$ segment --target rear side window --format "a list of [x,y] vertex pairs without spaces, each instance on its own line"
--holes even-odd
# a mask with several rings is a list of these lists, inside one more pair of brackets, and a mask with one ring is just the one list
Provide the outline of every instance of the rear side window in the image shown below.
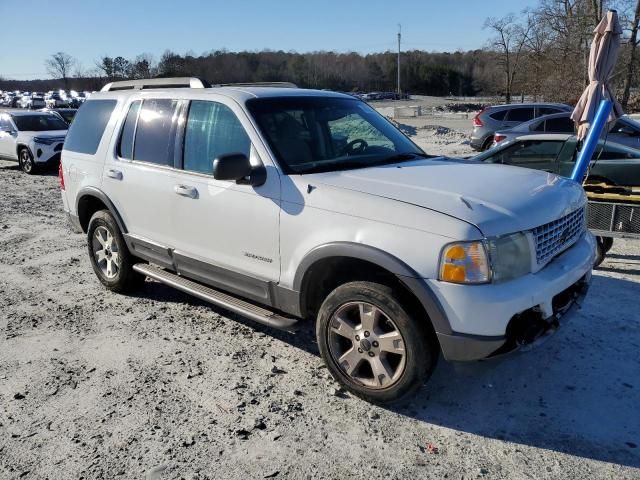
[[525,108],[514,108],[509,110],[507,120],[511,122],[523,122],[531,120],[534,118],[534,109],[529,107]]
[[232,153],[242,153],[249,157],[251,144],[249,137],[241,124],[231,109],[221,103],[206,101],[191,101],[186,127],[184,143],[184,170],[201,173],[212,174],[212,168],[213,160],[222,155]]
[[507,110],[501,110],[494,113],[491,113],[489,116],[493,119],[499,121],[500,121],[504,120]]
[[141,103],[141,101],[136,101],[131,104],[124,123],[118,148],[118,155],[122,158],[133,160],[133,150],[135,130]]
[[104,132],[106,126],[116,105],[116,100],[88,100],[79,109],[70,127],[64,143],[64,150],[80,153],[92,155],[96,153]]
[[134,160],[169,166],[173,166],[173,157],[177,119],[178,101],[169,99],[148,99],[143,102],[138,119],[135,136],[135,146],[133,152]]
[[574,133],[574,124],[572,120],[568,117],[562,117],[546,120],[546,124],[545,129],[546,132],[561,133]]

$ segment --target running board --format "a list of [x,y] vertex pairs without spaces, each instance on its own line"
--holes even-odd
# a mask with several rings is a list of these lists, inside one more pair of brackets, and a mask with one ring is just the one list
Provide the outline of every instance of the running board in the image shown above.
[[132,266],[135,271],[176,289],[185,292],[198,298],[244,316],[262,324],[275,328],[290,331],[294,330],[298,320],[294,318],[282,316],[274,312],[219,291],[190,280],[182,276],[172,273],[154,265],[143,263],[139,263]]

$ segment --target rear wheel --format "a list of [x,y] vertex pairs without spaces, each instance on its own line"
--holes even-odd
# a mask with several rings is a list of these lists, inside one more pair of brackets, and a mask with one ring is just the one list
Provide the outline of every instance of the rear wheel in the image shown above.
[[488,150],[492,145],[495,137],[491,136],[487,138],[483,144],[481,150],[484,151]]
[[136,259],[129,252],[123,237],[115,220],[109,211],[103,210],[97,212],[91,217],[87,233],[88,243],[88,252],[93,269],[100,282],[110,290],[123,293],[137,289],[144,281],[145,277],[132,269]]
[[439,352],[434,346],[438,344],[430,336],[430,330],[422,323],[429,320],[416,318],[399,302],[399,296],[389,286],[368,282],[351,282],[338,287],[326,298],[319,311],[316,331],[320,352],[334,378],[356,395],[368,401],[378,403],[389,403],[409,396],[424,384],[434,370]]
[[22,171],[28,174],[34,174],[36,171],[36,166],[34,161],[30,152],[27,148],[21,148],[18,153],[19,165]]

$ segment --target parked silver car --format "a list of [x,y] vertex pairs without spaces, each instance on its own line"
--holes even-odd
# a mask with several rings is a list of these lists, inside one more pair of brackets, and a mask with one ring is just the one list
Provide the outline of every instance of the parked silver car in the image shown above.
[[[574,123],[570,117],[570,112],[561,113],[548,115],[521,124],[511,129],[498,131],[494,135],[493,146],[507,142],[523,135],[549,133],[549,134],[562,133],[574,134]],[[636,149],[640,149],[640,123],[626,116],[619,118],[610,131],[607,136],[608,141],[627,146]]]
[[519,104],[500,105],[488,107],[479,112],[473,119],[473,130],[470,140],[470,146],[476,150],[485,150],[493,144],[494,135],[496,131],[508,129],[523,123],[545,115],[564,112],[570,112],[573,108],[565,104],[549,103],[523,103]]

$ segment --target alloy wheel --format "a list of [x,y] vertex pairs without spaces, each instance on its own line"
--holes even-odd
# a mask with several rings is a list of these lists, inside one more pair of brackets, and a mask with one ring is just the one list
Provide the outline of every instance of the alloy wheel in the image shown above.
[[111,232],[105,226],[98,226],[95,230],[92,240],[92,247],[95,260],[97,265],[104,276],[108,279],[114,279],[120,270],[120,256],[117,244]]
[[22,168],[25,173],[30,173],[33,169],[33,161],[29,153],[26,149],[22,149],[20,153],[20,163]]
[[390,317],[376,306],[365,302],[350,302],[339,307],[334,313],[329,323],[328,336],[328,345],[331,356],[342,372],[357,383],[372,389],[382,389],[390,387],[400,379],[404,371],[406,360],[405,341],[399,329]]

